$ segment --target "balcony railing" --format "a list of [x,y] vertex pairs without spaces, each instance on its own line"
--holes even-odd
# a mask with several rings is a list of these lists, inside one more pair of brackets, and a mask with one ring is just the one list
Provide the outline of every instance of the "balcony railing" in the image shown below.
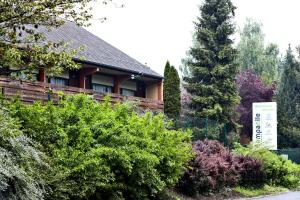
[[119,94],[113,93],[107,94],[103,93],[99,93],[92,90],[85,89],[73,87],[56,85],[47,83],[26,81],[16,80],[11,78],[5,77],[0,77],[0,88],[2,88],[2,92],[6,98],[10,99],[19,94],[21,101],[28,103],[33,103],[36,101],[46,102],[50,100],[55,101],[59,101],[59,92],[63,92],[65,94],[73,94],[84,93],[89,95],[93,95],[93,98],[98,101],[101,102],[105,96],[109,95],[112,103],[129,101],[132,102],[142,109],[147,110],[147,109],[152,111],[159,112],[163,112],[163,103],[162,101],[144,98],[127,96],[123,96]]

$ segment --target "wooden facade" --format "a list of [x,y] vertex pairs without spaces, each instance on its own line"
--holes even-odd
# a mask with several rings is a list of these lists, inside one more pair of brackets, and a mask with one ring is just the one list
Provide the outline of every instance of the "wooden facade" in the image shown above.
[[[104,96],[109,95],[112,103],[129,101],[134,103],[141,108],[145,110],[149,109],[150,110],[156,112],[163,112],[163,101],[159,99],[158,100],[147,98],[143,98],[131,96],[123,96],[119,94],[115,93],[109,93],[111,94],[97,92],[90,89],[84,89],[84,80],[80,79],[81,84],[83,84],[83,88],[78,87],[64,86],[46,83],[45,81],[41,81],[46,79],[44,73],[40,72],[39,75],[40,82],[36,81],[36,82],[16,80],[8,77],[0,77],[0,87],[3,94],[6,98],[10,99],[19,94],[21,100],[26,103],[32,103],[36,101],[46,102],[50,100],[58,101],[59,97],[58,93],[62,92],[65,94],[73,94],[84,93],[90,95],[92,95],[94,99],[100,102],[103,100]],[[159,84],[159,88],[161,91],[161,84]],[[160,94],[158,98],[162,98]]]

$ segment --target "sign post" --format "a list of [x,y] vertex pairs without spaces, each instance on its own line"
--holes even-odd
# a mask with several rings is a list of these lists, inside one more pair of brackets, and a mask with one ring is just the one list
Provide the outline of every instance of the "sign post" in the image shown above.
[[277,106],[276,102],[263,102],[261,103],[253,103],[253,138],[252,136],[254,144],[255,143],[259,143],[271,150],[277,150]]

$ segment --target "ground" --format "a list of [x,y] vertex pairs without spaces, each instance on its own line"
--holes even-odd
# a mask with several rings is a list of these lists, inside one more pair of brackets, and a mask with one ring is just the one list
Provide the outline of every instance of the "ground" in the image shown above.
[[290,192],[274,196],[270,196],[259,198],[254,198],[257,200],[300,200],[300,191],[296,191],[298,192]]

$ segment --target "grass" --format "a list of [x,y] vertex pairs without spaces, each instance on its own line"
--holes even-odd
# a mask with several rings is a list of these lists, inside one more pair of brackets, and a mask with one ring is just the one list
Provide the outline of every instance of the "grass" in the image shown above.
[[238,186],[239,187],[234,188],[234,191],[240,194],[245,197],[255,197],[265,195],[278,194],[280,193],[290,191],[286,188],[273,186],[265,185],[263,187],[259,188],[246,188]]

